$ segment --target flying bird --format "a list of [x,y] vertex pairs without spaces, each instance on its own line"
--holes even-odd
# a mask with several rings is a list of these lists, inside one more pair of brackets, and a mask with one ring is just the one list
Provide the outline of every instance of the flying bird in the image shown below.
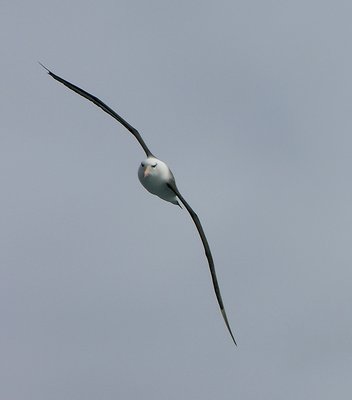
[[139,180],[146,190],[164,200],[181,207],[179,201],[183,204],[194,222],[200,236],[208,262],[215,294],[226,326],[235,345],[237,345],[226,314],[218,283],[213,259],[209,245],[200,221],[197,215],[182,195],[177,187],[173,174],[167,164],[154,156],[144,141],[140,133],[118,114],[98,98],[77,86],[69,82],[55,74],[43,65],[39,63],[49,74],[53,78],[78,94],[86,98],[121,123],[137,140],[146,154],[147,158],[139,164],[138,175]]

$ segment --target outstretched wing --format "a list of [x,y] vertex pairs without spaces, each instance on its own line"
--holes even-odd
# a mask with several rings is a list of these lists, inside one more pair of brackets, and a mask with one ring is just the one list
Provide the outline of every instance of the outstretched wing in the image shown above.
[[224,306],[221,295],[216,275],[214,263],[208,242],[201,224],[199,219],[197,215],[190,206],[180,193],[175,183],[171,181],[167,185],[176,195],[181,201],[189,213],[195,224],[203,244],[205,252],[208,262],[209,266],[214,289],[221,312],[227,328],[232,338],[236,346],[237,344],[228,321]]
[[145,143],[139,132],[120,116],[108,106],[98,98],[89,93],[75,85],[65,80],[52,72],[47,68],[43,64],[39,63],[43,68],[47,70],[48,74],[53,78],[75,92],[92,102],[114,118],[130,131],[140,144],[148,157],[153,155]]

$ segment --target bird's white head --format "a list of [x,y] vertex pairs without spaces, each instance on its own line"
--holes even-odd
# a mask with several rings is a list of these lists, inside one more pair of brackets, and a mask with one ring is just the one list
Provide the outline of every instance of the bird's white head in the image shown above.
[[162,161],[154,157],[149,157],[140,163],[138,171],[138,175],[139,179],[142,183],[151,180],[159,180],[166,182],[171,178],[171,172],[166,164]]

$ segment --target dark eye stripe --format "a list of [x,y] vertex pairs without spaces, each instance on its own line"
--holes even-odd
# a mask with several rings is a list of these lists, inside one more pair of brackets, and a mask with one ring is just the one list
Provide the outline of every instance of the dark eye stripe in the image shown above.
[[152,168],[155,168],[157,166],[157,162],[155,165],[152,165]]

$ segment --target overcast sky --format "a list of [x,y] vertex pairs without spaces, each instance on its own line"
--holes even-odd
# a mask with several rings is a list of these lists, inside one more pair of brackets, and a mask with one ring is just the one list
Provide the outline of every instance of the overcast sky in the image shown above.
[[[292,0],[170,1],[2,0],[0,18],[1,74],[0,199],[0,398],[8,400],[217,399],[266,400],[343,399],[352,395],[352,307],[352,189],[351,185],[352,107],[351,1]],[[224,302],[239,347],[234,346],[219,312],[201,242],[188,213],[147,193],[137,179],[137,169],[145,153],[128,131],[96,107],[50,78],[36,61],[41,61],[55,72],[100,97],[138,129],[155,155],[170,164],[181,192],[198,213],[211,245]]]

